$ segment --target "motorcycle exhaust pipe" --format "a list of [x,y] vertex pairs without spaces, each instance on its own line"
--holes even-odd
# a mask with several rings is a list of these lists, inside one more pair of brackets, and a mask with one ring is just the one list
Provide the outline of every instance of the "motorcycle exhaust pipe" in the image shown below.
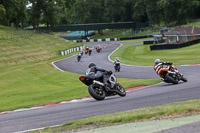
[[104,84],[98,81],[94,80],[93,83],[93,84],[97,84],[103,86],[104,86]]

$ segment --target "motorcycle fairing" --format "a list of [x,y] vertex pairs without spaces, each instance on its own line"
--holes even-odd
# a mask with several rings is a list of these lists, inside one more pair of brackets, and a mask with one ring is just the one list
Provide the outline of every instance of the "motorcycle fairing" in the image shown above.
[[93,75],[88,75],[79,77],[80,81],[82,81],[85,85],[89,86],[89,85],[93,84],[93,80],[96,80],[101,81],[103,77],[103,75],[97,74]]
[[164,68],[158,71],[158,75],[160,75],[160,77],[164,77],[164,73],[165,73],[170,70],[168,68]]

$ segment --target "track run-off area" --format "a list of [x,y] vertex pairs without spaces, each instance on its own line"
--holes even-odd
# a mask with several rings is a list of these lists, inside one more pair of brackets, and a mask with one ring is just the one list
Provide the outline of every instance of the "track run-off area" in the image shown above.
[[[108,97],[102,101],[97,101],[91,98],[86,98],[83,100],[65,102],[55,105],[48,105],[44,107],[38,107],[27,109],[18,110],[11,113],[7,112],[0,115],[0,128],[3,133],[8,133],[38,129],[45,127],[58,125],[63,124],[70,121],[78,120],[94,116],[108,114],[125,111],[137,109],[146,107],[150,107],[172,103],[177,102],[190,100],[195,99],[200,99],[200,85],[199,81],[200,73],[200,65],[186,65],[176,66],[182,74],[183,73],[188,80],[188,82],[181,82],[175,85],[167,84],[162,82],[158,84],[146,87],[132,91],[129,91],[125,97],[116,96]],[[109,45],[106,42],[106,48],[104,48],[105,42],[99,43],[85,43],[86,46],[96,47],[97,45],[101,45],[103,49],[100,54],[95,51],[92,52],[91,56],[83,55],[80,62],[77,61],[76,55],[62,60],[56,61],[52,63],[56,68],[62,71],[68,71],[76,73],[84,74],[87,69],[90,62],[94,62],[98,66],[110,70],[114,71],[113,63],[109,57],[111,53],[121,46],[121,44],[114,42],[110,42]],[[153,69],[153,66],[133,66],[129,65],[121,64],[121,71],[115,73],[116,77],[119,78],[147,79],[159,78]],[[87,92],[87,85],[86,90]]]

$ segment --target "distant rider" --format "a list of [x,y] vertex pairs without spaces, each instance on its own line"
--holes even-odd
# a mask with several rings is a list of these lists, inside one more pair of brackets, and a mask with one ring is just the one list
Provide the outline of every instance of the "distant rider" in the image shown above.
[[120,61],[118,57],[116,57],[116,58],[113,64],[114,64],[115,67],[117,63],[118,64],[119,64],[120,67]]
[[83,55],[83,51],[82,48],[80,52],[81,54],[82,55]]
[[87,54],[89,50],[89,47],[86,47],[85,52],[85,54]]
[[[102,68],[96,66],[96,64],[92,63],[90,63],[88,67],[90,68],[88,70],[87,68],[86,75],[92,76],[99,77],[103,76],[103,82],[105,86],[105,87],[109,89],[109,88],[108,85],[109,87],[108,82],[108,78],[105,72],[110,73],[113,71],[108,71]],[[101,73],[96,73],[99,71]]]
[[80,51],[77,55],[77,59],[79,62],[82,56],[81,52]]
[[90,56],[92,52],[92,48],[89,48],[89,54]]

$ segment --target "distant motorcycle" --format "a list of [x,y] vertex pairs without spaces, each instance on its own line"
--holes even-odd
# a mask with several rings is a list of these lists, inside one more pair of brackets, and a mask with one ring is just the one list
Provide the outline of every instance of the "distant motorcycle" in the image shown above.
[[88,90],[90,94],[94,99],[99,100],[104,100],[106,96],[112,96],[118,94],[118,95],[123,97],[126,96],[126,92],[124,88],[118,83],[114,74],[115,73],[106,73],[109,78],[108,82],[110,87],[109,88],[109,89],[104,86],[103,80],[103,76],[100,77],[96,76],[95,77],[91,76],[88,75],[79,77],[80,81],[81,81],[86,85],[88,86]]
[[120,71],[120,62],[116,62],[116,64],[114,64],[115,71],[118,72]]
[[88,52],[87,48],[85,51],[85,54],[89,53]]
[[101,48],[99,47],[97,47],[96,50],[99,54],[101,50]]
[[162,80],[167,83],[171,83],[176,84],[181,80],[185,82],[187,82],[187,78],[185,77],[184,76],[184,75],[180,73],[176,67],[172,64],[173,65],[167,65],[167,67],[160,70],[158,74],[159,74],[160,77],[162,77]]
[[80,61],[82,56],[81,55],[77,55],[77,61],[79,62]]
[[91,55],[92,51],[93,50],[89,49],[89,57]]

